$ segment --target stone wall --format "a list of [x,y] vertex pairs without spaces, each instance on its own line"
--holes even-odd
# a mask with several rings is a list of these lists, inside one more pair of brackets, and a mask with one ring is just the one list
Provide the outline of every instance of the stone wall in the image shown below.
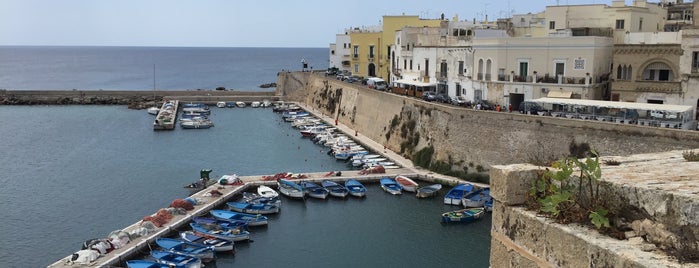
[[556,159],[568,154],[570,142],[587,143],[602,155],[625,155],[666,151],[699,147],[699,131],[688,131],[637,126],[595,121],[523,115],[516,113],[480,111],[449,105],[430,103],[414,98],[369,89],[361,85],[342,82],[332,77],[309,73],[281,73],[278,82],[278,92],[283,92],[288,100],[299,101],[337,119],[344,124],[397,152],[411,158],[413,153],[431,145],[435,150],[433,159],[452,163],[455,170],[468,167],[470,172],[480,165],[486,168],[492,165],[522,163],[540,159]]

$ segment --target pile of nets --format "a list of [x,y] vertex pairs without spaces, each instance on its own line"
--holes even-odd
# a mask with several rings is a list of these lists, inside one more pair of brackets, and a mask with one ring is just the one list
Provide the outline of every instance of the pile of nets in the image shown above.
[[156,214],[144,217],[142,221],[148,221],[153,223],[158,228],[169,222],[173,217],[173,215],[166,209],[160,209]]
[[184,199],[176,199],[171,202],[170,207],[177,208],[183,208],[188,211],[194,209],[194,204],[191,202]]
[[384,167],[379,165],[379,166],[372,167],[364,169],[363,169],[360,171],[359,172],[360,175],[373,174],[380,174],[385,173],[385,169]]

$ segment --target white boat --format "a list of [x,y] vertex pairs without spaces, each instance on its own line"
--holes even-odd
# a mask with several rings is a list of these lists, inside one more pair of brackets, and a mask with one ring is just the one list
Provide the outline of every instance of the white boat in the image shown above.
[[257,101],[253,101],[252,103],[251,101],[251,107],[256,108],[260,107],[261,106],[261,102]]
[[160,109],[159,107],[155,106],[151,107],[150,106],[147,110],[148,113],[152,115],[157,115]]
[[279,192],[284,195],[291,198],[304,198],[305,196],[305,192],[303,188],[299,185],[291,181],[283,179],[278,179],[277,184],[279,188]]
[[355,167],[360,167],[366,164],[374,163],[383,162],[387,160],[386,158],[370,158],[368,159],[356,159],[352,160],[352,165]]
[[269,187],[264,185],[260,185],[257,189],[257,193],[262,197],[269,198],[274,198],[278,197],[279,193],[273,189]]
[[442,186],[441,184],[433,184],[431,185],[425,186],[418,189],[416,195],[419,198],[425,198],[437,195]]
[[200,119],[185,120],[181,121],[180,124],[182,128],[187,129],[207,129],[214,126],[211,120],[199,118]]
[[403,190],[409,192],[416,192],[416,191],[418,187],[418,183],[407,177],[400,175],[399,175],[395,177],[395,181],[399,184],[400,184]]
[[266,99],[265,98],[262,102],[262,107],[266,107],[264,108],[272,106],[272,104],[270,100]]
[[246,103],[241,101],[239,101],[235,103],[237,107],[242,108],[246,107]]
[[226,107],[226,103],[221,101],[219,102],[217,102],[216,105],[218,108],[224,108]]

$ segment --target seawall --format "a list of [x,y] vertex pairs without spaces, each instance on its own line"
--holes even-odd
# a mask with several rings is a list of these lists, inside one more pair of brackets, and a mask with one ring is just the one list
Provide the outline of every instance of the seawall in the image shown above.
[[260,101],[264,98],[272,100],[277,100],[274,91],[252,92],[254,91],[221,91],[203,90],[191,91],[147,90],[141,91],[119,90],[91,90],[87,91],[79,90],[0,90],[0,105],[71,105],[76,104],[93,105],[133,105],[133,108],[145,108],[144,103],[153,102],[159,102],[167,98],[175,98],[184,101],[197,101],[213,103],[220,101]]
[[500,164],[511,164],[556,159],[569,154],[569,147],[573,141],[577,144],[587,143],[602,155],[624,155],[659,152],[699,147],[699,131],[689,131],[584,120],[548,117],[505,112],[481,111],[444,104],[430,103],[411,97],[373,90],[361,85],[347,83],[315,73],[294,72],[279,74],[277,93],[288,100],[301,102],[331,117],[412,160],[412,154],[423,148],[431,146],[435,149],[431,159],[451,164],[453,170],[467,169],[472,172],[478,169],[485,172],[489,166]]

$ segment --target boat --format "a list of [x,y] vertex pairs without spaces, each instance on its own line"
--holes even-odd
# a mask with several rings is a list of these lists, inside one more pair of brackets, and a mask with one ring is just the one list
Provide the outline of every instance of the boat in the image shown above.
[[311,197],[319,199],[326,199],[329,194],[328,190],[312,182],[306,181],[301,181],[299,184],[307,194]]
[[441,217],[441,221],[445,223],[455,223],[453,222],[463,223],[472,222],[481,218],[484,213],[484,208],[468,208],[466,209],[462,209],[443,213]]
[[397,195],[402,194],[402,189],[400,185],[394,180],[388,177],[384,177],[380,179],[380,182],[381,188],[385,191],[394,195]]
[[466,195],[462,199],[462,204],[465,208],[476,207],[484,207],[485,203],[490,199],[491,199],[489,187],[486,187],[473,191]]
[[209,247],[213,247],[216,252],[228,252],[233,251],[234,253],[235,247],[234,242],[221,239],[200,234],[193,231],[184,231],[179,233],[182,240],[192,243]]
[[358,181],[354,179],[350,179],[345,182],[345,186],[348,190],[350,195],[357,197],[362,197],[366,196],[366,190],[365,186]]
[[278,179],[277,182],[279,188],[279,192],[284,195],[291,198],[304,198],[305,196],[305,192],[301,186],[297,184],[292,181],[284,179]]
[[417,191],[416,196],[419,198],[425,198],[437,195],[438,191],[442,188],[442,184],[433,184],[431,185],[430,185],[418,188]]
[[176,266],[171,266],[167,264],[159,263],[154,261],[142,260],[130,260],[126,261],[127,268],[171,268]]
[[235,103],[237,107],[241,108],[245,108],[246,107],[246,103],[241,101],[238,101]]
[[235,102],[226,102],[226,108],[232,108],[236,107],[236,106]]
[[492,212],[493,210],[493,204],[494,200],[492,197],[486,201],[484,205],[484,208],[486,212]]
[[237,212],[256,214],[273,214],[279,212],[279,206],[268,204],[240,202],[235,202],[227,202],[226,204],[230,210]]
[[333,181],[328,180],[324,180],[320,183],[322,187],[328,190],[330,195],[336,197],[344,198],[349,194],[349,190],[344,186]]
[[210,110],[208,106],[208,105],[201,103],[187,103],[182,105],[182,111],[185,112],[191,112],[205,114],[210,114]]
[[209,119],[201,118],[196,118],[198,119],[184,120],[180,121],[180,124],[183,129],[206,129],[210,128],[214,126],[213,122]]
[[160,109],[159,107],[155,106],[151,107],[150,106],[147,110],[148,114],[155,115],[157,115]]
[[150,256],[154,258],[158,263],[169,265],[170,267],[185,268],[198,268],[202,267],[202,262],[200,258],[192,256],[166,251],[156,250],[150,251]]
[[404,191],[411,192],[416,192],[416,191],[418,187],[418,183],[407,177],[400,175],[399,175],[395,177],[395,181],[401,186]]
[[219,220],[227,221],[232,222],[244,222],[251,226],[258,226],[267,225],[268,221],[268,218],[259,214],[256,215],[252,214],[243,213],[224,210],[211,210],[210,213],[213,217]]
[[277,196],[272,198],[263,197],[255,193],[248,192],[244,192],[243,195],[242,202],[243,202],[251,204],[260,204],[275,205],[279,207],[281,207],[282,201],[281,203],[281,199]]
[[169,238],[156,238],[156,244],[162,248],[168,251],[186,255],[193,256],[200,258],[202,261],[207,262],[214,259],[215,255],[214,250],[209,247],[199,245],[185,241],[177,239]]
[[234,228],[238,228],[242,230],[247,230],[248,226],[248,222],[241,220],[228,220],[218,219],[214,217],[202,217],[198,216],[192,218],[192,221],[199,224],[208,225],[218,225],[223,228],[233,229]]
[[253,108],[257,108],[261,106],[261,102],[257,101],[253,101],[252,103],[251,101],[251,107]]
[[226,102],[220,101],[221,102],[217,102],[216,105],[218,108],[225,108],[226,106]]
[[193,222],[191,222],[190,225],[195,233],[196,233],[221,239],[234,242],[249,240],[250,238],[250,233],[244,230],[240,227],[228,228],[223,226],[219,224],[208,224]]
[[473,191],[473,185],[467,183],[465,184],[459,184],[451,189],[449,191],[445,196],[444,199],[444,204],[453,205],[461,205],[462,203],[462,198],[467,194],[472,191]]
[[272,106],[272,102],[271,101],[267,99],[263,99],[262,104],[261,106],[265,108]]
[[273,189],[265,185],[259,185],[257,189],[257,194],[262,197],[269,198],[274,198],[278,197],[279,193]]

